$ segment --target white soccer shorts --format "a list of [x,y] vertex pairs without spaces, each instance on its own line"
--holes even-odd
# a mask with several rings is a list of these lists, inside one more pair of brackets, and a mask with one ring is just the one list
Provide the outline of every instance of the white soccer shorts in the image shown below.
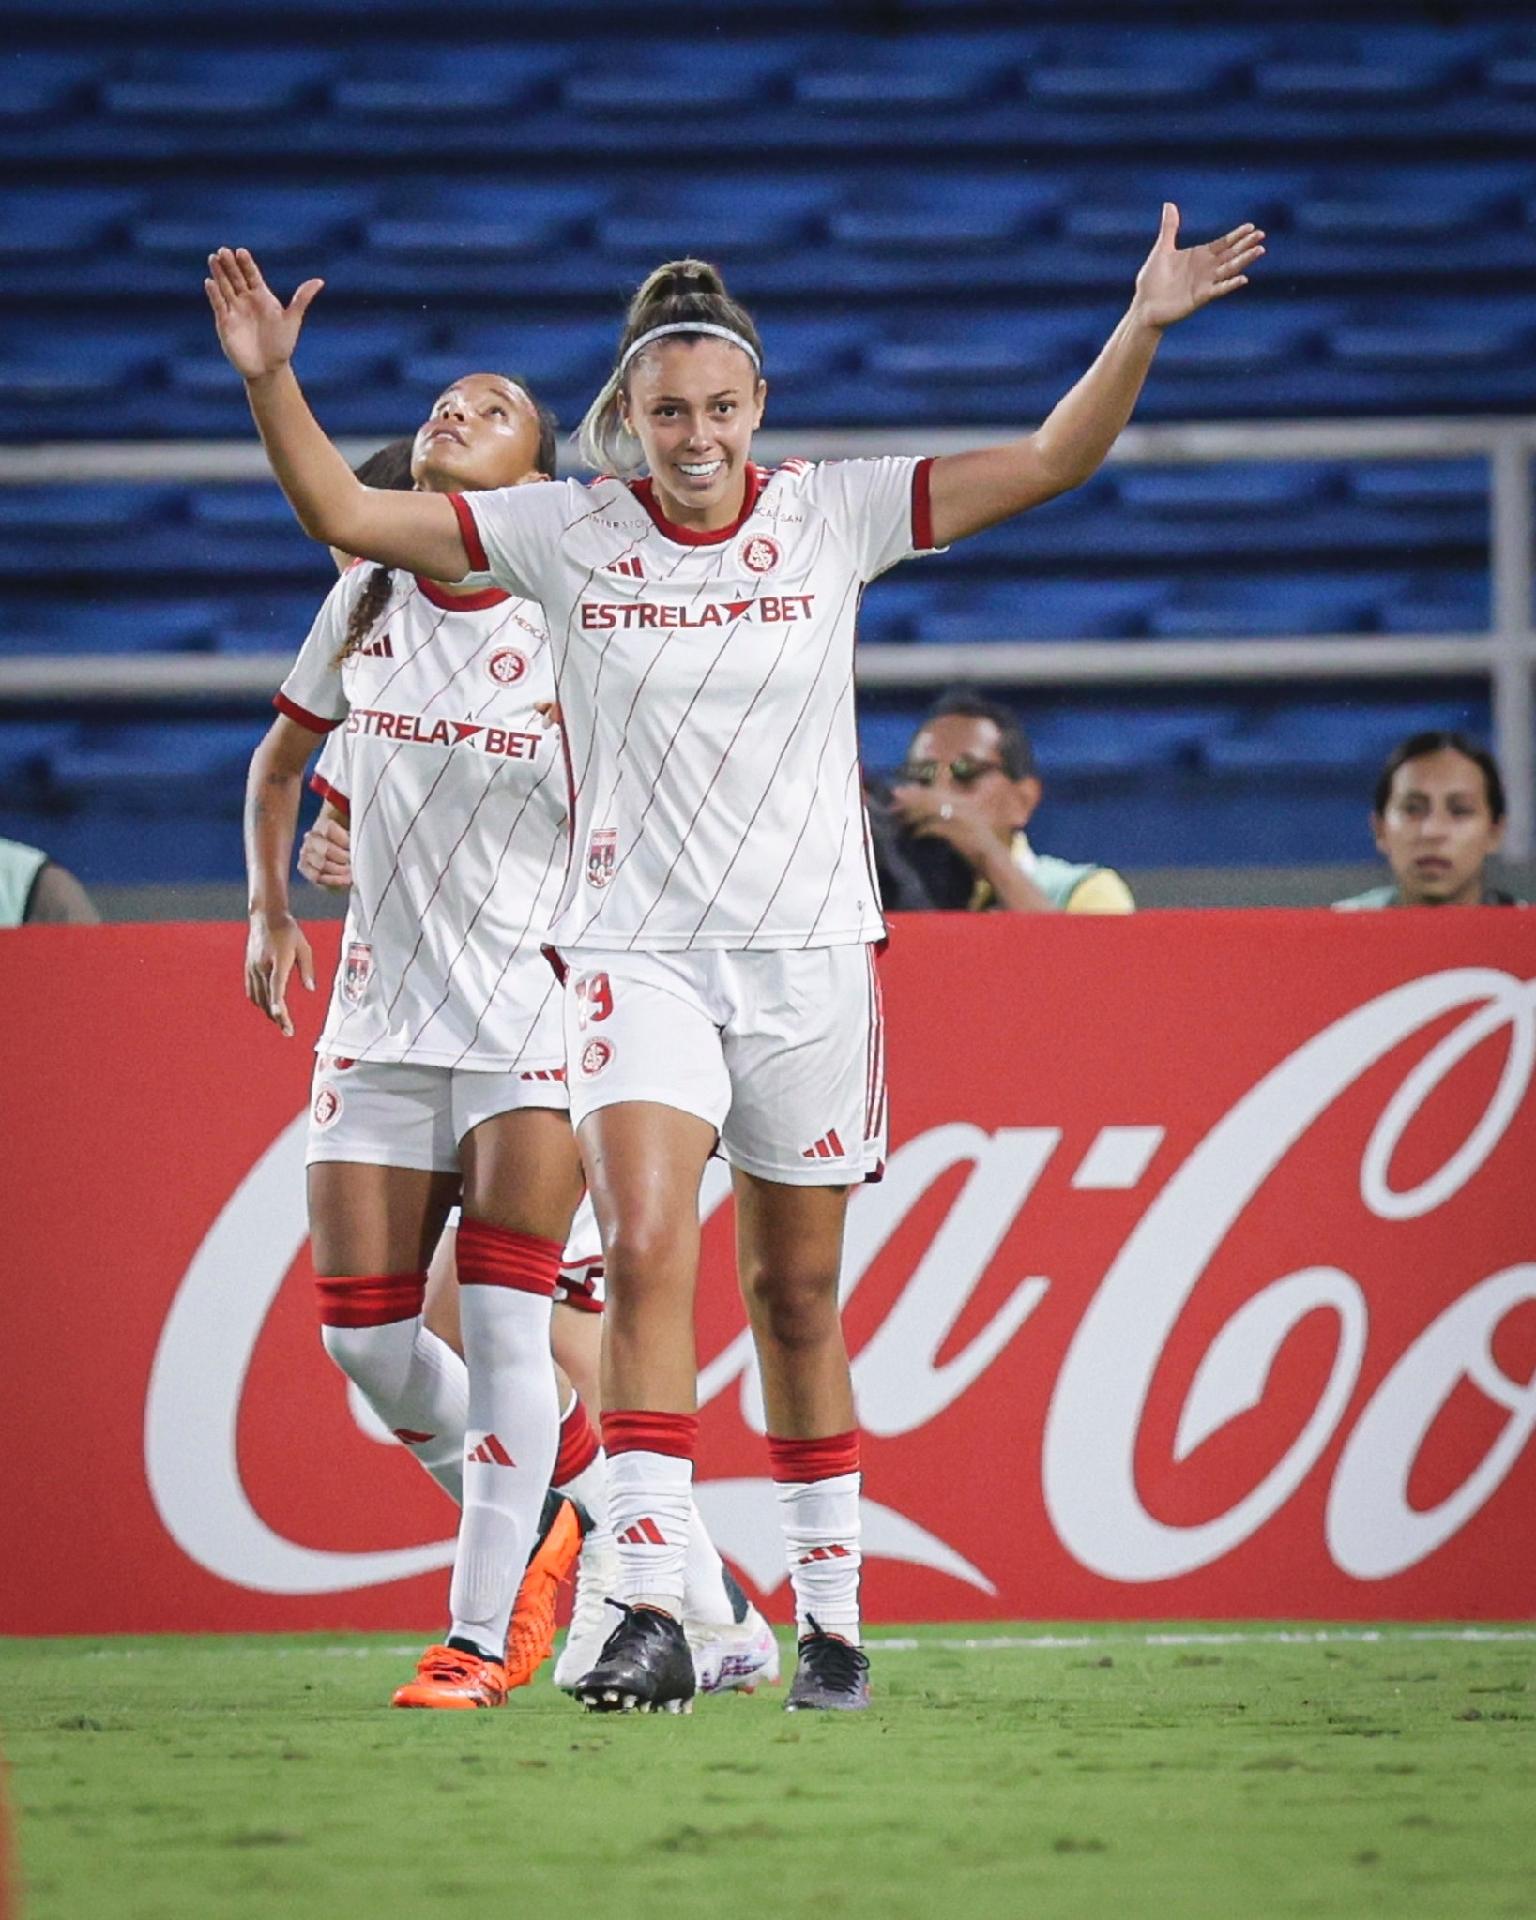
[[695,1114],[716,1129],[727,1162],[766,1180],[793,1185],[848,1185],[879,1176],[885,1156],[886,1114],[883,1023],[873,950],[863,944],[804,950],[742,951],[694,950],[674,953],[582,952],[569,957],[564,1006],[568,1081],[573,1125],[609,1104],[656,1101]]
[[568,1095],[558,1069],[549,1067],[529,1072],[482,1071],[399,1063],[354,1061],[318,1054],[312,1088],[306,1162],[352,1162],[429,1171],[458,1171],[460,1140],[476,1126],[499,1115],[528,1108],[567,1109]]

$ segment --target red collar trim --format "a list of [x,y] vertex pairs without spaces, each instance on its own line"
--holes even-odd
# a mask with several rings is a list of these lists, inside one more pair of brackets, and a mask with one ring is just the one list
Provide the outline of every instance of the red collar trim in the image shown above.
[[465,595],[448,593],[434,582],[419,576],[414,576],[416,587],[432,605],[447,612],[478,612],[498,605],[512,597],[506,591],[493,587]]
[[768,472],[749,462],[746,469],[747,481],[742,510],[732,523],[721,529],[702,531],[683,527],[669,520],[662,512],[656,500],[653,480],[646,478],[628,483],[632,492],[642,505],[657,528],[667,538],[682,545],[699,546],[722,544],[732,538],[752,514],[769,476]]

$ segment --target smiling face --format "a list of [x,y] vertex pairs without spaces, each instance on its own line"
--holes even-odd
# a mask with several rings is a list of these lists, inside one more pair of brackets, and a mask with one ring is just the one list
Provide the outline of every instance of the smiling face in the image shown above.
[[630,368],[622,400],[623,420],[639,441],[663,512],[676,523],[707,532],[733,523],[743,505],[752,434],[761,421],[767,389],[745,350],[711,336],[663,340],[639,355]]
[[539,477],[536,470],[540,428],[536,408],[526,393],[500,375],[477,373],[460,378],[437,399],[430,416],[415,435],[410,470],[417,490],[447,493],[496,489]]
[[1395,772],[1384,812],[1372,816],[1377,847],[1389,862],[1404,904],[1437,905],[1476,904],[1483,895],[1485,862],[1503,840],[1503,823],[1493,819],[1483,770],[1476,763],[1450,747],[1404,762]]

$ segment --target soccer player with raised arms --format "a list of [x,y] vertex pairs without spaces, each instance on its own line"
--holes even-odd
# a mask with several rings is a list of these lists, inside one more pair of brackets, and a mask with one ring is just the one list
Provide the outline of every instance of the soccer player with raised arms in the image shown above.
[[312,538],[434,578],[497,586],[540,601],[548,623],[571,795],[572,845],[549,938],[569,977],[564,1016],[572,1112],[604,1242],[609,1290],[603,1426],[621,1571],[622,1617],[577,1693],[593,1709],[687,1707],[694,1680],[679,1619],[696,1423],[693,1315],[700,1174],[717,1143],[734,1170],[740,1278],[756,1343],[801,1648],[788,1708],[861,1708],[869,1698],[859,1622],[859,1443],[836,1292],[848,1191],[880,1168],[885,1134],[884,1052],[872,950],[884,933],[860,792],[853,700],[854,623],[862,586],[902,559],[947,545],[1082,484],[1099,467],[1131,413],[1165,327],[1245,285],[1264,236],[1246,224],[1210,244],[1181,250],[1171,204],[1125,315],[1090,368],[1033,434],[962,455],[756,467],[750,447],[769,392],[758,331],[709,266],[689,259],[658,268],[631,302],[612,375],[586,419],[583,443],[595,465],[647,474],[451,497],[375,492],[361,486],[311,415],[289,363],[305,313],[323,283],[307,281],[284,308],[244,250],[212,255],[206,288],[226,354],[243,377],[272,468]]

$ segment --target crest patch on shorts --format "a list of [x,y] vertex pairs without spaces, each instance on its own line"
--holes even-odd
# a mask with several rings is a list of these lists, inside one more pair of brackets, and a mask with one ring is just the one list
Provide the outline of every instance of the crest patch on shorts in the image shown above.
[[596,1077],[609,1065],[614,1056],[614,1047],[608,1040],[599,1037],[589,1040],[581,1051],[579,1063],[581,1074],[587,1078]]
[[312,1121],[317,1128],[326,1129],[333,1125],[343,1112],[343,1102],[340,1093],[330,1086],[322,1086],[316,1091],[312,1109]]

